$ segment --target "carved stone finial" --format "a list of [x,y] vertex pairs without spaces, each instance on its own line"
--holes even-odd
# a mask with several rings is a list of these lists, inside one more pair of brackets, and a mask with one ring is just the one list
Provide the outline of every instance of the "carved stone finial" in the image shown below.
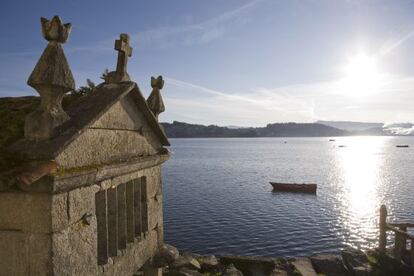
[[25,139],[38,140],[50,138],[57,134],[55,129],[70,118],[64,111],[61,104],[64,94],[75,88],[75,82],[62,48],[61,43],[66,42],[71,30],[71,23],[63,24],[59,17],[55,16],[50,21],[41,17],[42,32],[45,39],[50,41],[36,65],[27,82],[27,84],[35,89],[41,95],[41,105],[32,113],[26,117],[24,132],[25,131]]
[[163,101],[160,91],[163,87],[164,85],[164,81],[162,77],[163,76],[158,76],[157,78],[151,77],[151,86],[153,89],[150,95],[147,100],[147,103],[149,107],[157,119],[159,114],[165,111],[165,107]]
[[71,29],[71,23],[69,23],[63,24],[59,16],[54,16],[50,21],[47,19],[42,17],[41,20],[42,29],[42,33],[45,39],[49,41],[56,41],[61,43],[65,43],[67,40],[69,36]]
[[128,57],[131,57],[133,49],[129,45],[130,40],[128,34],[122,33],[120,35],[120,39],[115,41],[115,48],[118,52],[118,57],[116,71],[109,72],[105,80],[108,83],[117,83],[125,81],[129,81],[131,80],[127,72],[127,67]]

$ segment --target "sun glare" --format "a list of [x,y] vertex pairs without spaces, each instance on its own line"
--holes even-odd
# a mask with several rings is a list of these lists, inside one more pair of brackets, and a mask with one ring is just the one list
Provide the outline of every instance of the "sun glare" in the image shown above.
[[363,97],[378,93],[381,86],[381,75],[378,69],[377,65],[377,61],[375,57],[371,57],[365,54],[358,54],[349,59],[348,64],[344,67],[345,77],[339,81],[338,88],[341,93],[355,97]]

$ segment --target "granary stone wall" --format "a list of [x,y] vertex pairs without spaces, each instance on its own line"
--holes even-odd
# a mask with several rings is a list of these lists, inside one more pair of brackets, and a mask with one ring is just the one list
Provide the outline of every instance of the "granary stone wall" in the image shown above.
[[[153,256],[159,245],[163,241],[162,232],[162,204],[160,170],[159,166],[109,179],[88,187],[76,189],[67,193],[67,210],[61,209],[61,216],[66,217],[67,227],[53,235],[52,241],[53,263],[55,275],[123,275],[131,275],[141,267],[149,258]],[[123,249],[118,247],[117,256],[108,256],[106,264],[98,265],[98,232],[103,230],[98,229],[96,211],[96,193],[119,189],[122,185],[143,177],[146,181],[146,192],[148,224],[148,231],[143,231],[142,236],[138,237],[132,242],[127,242],[127,246]],[[89,214],[94,214],[88,220],[89,226],[81,219]],[[108,228],[112,226],[108,220]],[[107,206],[108,213],[111,207]],[[118,220],[122,219],[118,215]],[[107,233],[110,238],[111,233]]]
[[[162,191],[159,165],[104,180],[91,185],[56,194],[26,193],[0,193],[0,254],[0,275],[131,275],[144,265],[155,253],[159,245],[163,243]],[[147,228],[132,241],[127,241],[124,249],[121,245],[113,256],[109,253],[105,263],[99,264],[98,243],[98,231],[104,231],[98,227],[96,194],[100,192],[105,193],[109,190],[116,190],[129,182],[138,179],[145,179],[146,187],[146,214],[142,216],[147,218]],[[132,218],[124,216],[124,226]],[[108,213],[115,206],[107,206]],[[114,233],[107,233],[109,239]],[[117,219],[121,219],[117,213]]]
[[37,90],[41,97],[41,103],[36,110],[26,116],[24,128],[24,138],[13,142],[4,151],[10,160],[0,156],[3,165],[12,160],[17,166],[0,166],[0,276],[19,275],[131,275],[143,268],[145,276],[159,275],[160,269],[151,266],[151,259],[163,243],[163,231],[161,165],[169,158],[168,150],[163,147],[170,143],[157,119],[164,108],[160,92],[164,83],[162,77],[150,79],[153,90],[147,101],[142,95],[136,83],[132,82],[127,72],[127,60],[132,52],[127,34],[121,34],[120,39],[115,42],[115,48],[119,51],[116,71],[108,73],[104,82],[63,110],[61,103],[64,94],[74,88],[74,81],[61,46],[67,39],[71,28],[71,24],[63,24],[60,18],[56,16],[51,20],[41,19],[43,34],[48,44],[27,83]]

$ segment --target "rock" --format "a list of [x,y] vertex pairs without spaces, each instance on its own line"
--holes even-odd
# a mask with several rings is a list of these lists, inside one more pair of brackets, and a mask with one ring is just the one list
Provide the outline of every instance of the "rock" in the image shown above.
[[202,272],[217,272],[219,269],[219,262],[215,256],[214,255],[210,255],[208,256],[201,256],[198,258],[197,258],[200,264]]
[[202,257],[202,255],[196,253],[188,252],[184,252],[180,255],[185,256],[191,257],[198,260],[200,260],[198,259]]
[[171,264],[179,258],[179,252],[176,248],[172,246],[167,244],[163,244],[159,249],[153,258],[152,263],[153,266],[158,267],[163,267],[167,266]]
[[204,275],[195,270],[193,270],[185,267],[178,270],[173,270],[168,273],[169,276],[200,276]]
[[231,264],[227,266],[223,272],[222,276],[243,276],[242,272],[237,269],[233,264]]
[[292,262],[293,267],[294,265],[295,270],[299,271],[302,274],[300,275],[309,276],[317,276],[317,275],[314,269],[310,260],[311,259],[305,258],[298,258],[293,261]]
[[185,256],[180,256],[169,266],[174,270],[179,270],[182,268],[186,268],[194,270],[200,270],[201,268],[200,263],[194,258],[188,255],[183,255]]
[[341,251],[343,262],[348,270],[355,275],[361,275],[361,276],[365,275],[369,275],[372,271],[368,258],[364,252],[358,249],[357,249],[349,247]]
[[288,275],[287,271],[279,269],[275,269],[271,272],[270,276],[288,276]]
[[314,268],[317,273],[319,273],[323,274],[327,276],[341,276],[346,275],[346,271],[342,262],[341,258],[336,255],[328,254],[326,255],[319,255],[311,257],[310,259]]
[[352,271],[354,276],[368,276],[372,275],[372,269],[370,267],[364,266],[357,266],[359,267],[354,267]]

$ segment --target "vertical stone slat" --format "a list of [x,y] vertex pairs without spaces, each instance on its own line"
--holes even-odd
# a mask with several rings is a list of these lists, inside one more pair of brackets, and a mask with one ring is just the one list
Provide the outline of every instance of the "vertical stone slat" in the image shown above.
[[142,230],[142,226],[141,221],[142,221],[141,214],[141,179],[139,178],[134,180],[133,179],[134,187],[134,219],[135,225],[134,229],[136,238],[141,239]]
[[98,261],[98,265],[102,265],[108,263],[108,240],[107,217],[107,204],[106,191],[104,190],[96,193],[95,196],[95,202],[97,222],[97,245]]
[[117,211],[117,189],[114,187],[110,187],[112,188],[107,189],[107,204],[108,212],[107,210],[108,218],[108,255],[112,257],[113,256],[117,256],[118,254],[118,224],[117,220],[118,216]]
[[124,183],[117,186],[117,210],[118,216],[117,220],[118,224],[118,249],[126,249],[127,242],[126,235],[127,230],[126,199],[126,184]]
[[134,181],[129,181],[126,185],[126,206],[127,226],[127,242],[130,243],[134,242],[135,232],[135,228],[134,207]]
[[148,232],[148,207],[147,188],[147,184],[146,177],[142,177],[141,180],[141,209],[142,215],[141,213],[142,221],[142,231],[144,234]]

